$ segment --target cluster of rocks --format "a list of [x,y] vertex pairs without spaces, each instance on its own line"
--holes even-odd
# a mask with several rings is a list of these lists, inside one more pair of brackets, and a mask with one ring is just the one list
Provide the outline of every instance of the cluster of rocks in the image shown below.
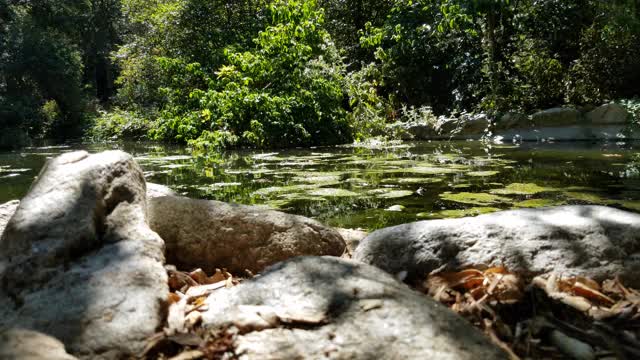
[[438,121],[426,123],[416,122],[395,124],[394,128],[404,140],[468,139],[477,139],[484,136],[498,137],[510,141],[534,141],[605,140],[640,139],[640,132],[629,127],[631,115],[621,104],[611,103],[595,108],[583,108],[579,109],[568,107],[553,108],[537,112],[530,115],[512,112],[503,115],[497,119],[491,119],[482,113],[472,116],[465,115],[458,118],[452,118],[440,117]]
[[[535,274],[554,270],[598,279],[621,275],[633,286],[640,284],[632,275],[640,270],[640,215],[603,207],[563,207],[547,209],[510,211],[464,219],[425,221],[379,230],[360,240],[366,234],[350,231],[337,231],[314,220],[266,209],[179,197],[161,186],[146,184],[141,169],[129,154],[115,151],[92,155],[85,152],[68,153],[49,161],[24,199],[0,205],[0,359],[115,359],[135,357],[143,352],[148,340],[165,325],[168,293],[165,259],[184,268],[226,268],[232,271],[262,271],[261,275],[232,288],[216,291],[206,300],[210,308],[202,325],[215,328],[240,323],[246,318],[259,318],[264,326],[242,330],[236,339],[236,351],[243,359],[328,357],[337,359],[434,358],[467,359],[508,357],[505,353],[459,316],[399,281],[393,274],[406,271],[411,276],[421,276],[437,268],[481,264],[501,264],[519,272]],[[338,258],[344,251],[353,252],[354,261]],[[288,319],[284,328],[273,318]]]

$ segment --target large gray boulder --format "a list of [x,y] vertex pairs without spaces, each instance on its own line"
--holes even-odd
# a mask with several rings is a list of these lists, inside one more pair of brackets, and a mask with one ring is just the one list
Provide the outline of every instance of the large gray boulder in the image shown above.
[[581,115],[578,110],[571,108],[560,107],[558,108],[552,108],[532,114],[532,122],[534,126],[541,127],[555,127],[564,126],[579,125],[581,120]]
[[587,113],[586,116],[587,120],[592,124],[597,125],[623,125],[628,123],[629,119],[629,113],[622,105],[614,103],[610,103],[601,106]]
[[128,357],[143,350],[147,339],[155,333],[164,320],[163,309],[168,290],[166,273],[163,267],[163,240],[146,225],[146,204],[145,183],[142,171],[130,155],[117,151],[93,155],[83,152],[68,153],[48,161],[8,224],[0,240],[0,328],[17,326],[42,332],[60,339],[71,353],[82,358],[112,359]]
[[235,340],[236,352],[243,359],[395,359],[506,359],[506,355],[489,342],[476,328],[427,296],[414,291],[379,269],[352,261],[327,257],[301,257],[271,267],[260,276],[229,289],[218,290],[207,299],[209,310],[203,314],[203,326],[214,328],[236,325],[241,333]]
[[259,207],[230,204],[217,201],[197,200],[180,197],[162,197],[149,200],[149,222],[151,229],[157,232],[166,243],[167,257],[170,263],[185,267],[199,267],[209,271],[224,267],[233,272],[242,272],[246,269],[256,272],[263,269],[267,266],[292,257],[303,255],[329,255],[340,256],[345,250],[345,242],[337,231],[314,220]]
[[640,279],[637,275],[640,271],[640,215],[612,208],[597,206],[563,206],[554,208],[511,210],[470,218],[424,221],[406,224],[375,231],[362,241],[354,253],[354,259],[376,266],[393,274],[407,270],[410,276],[422,276],[443,266],[454,269],[469,265],[505,265],[508,269],[528,275],[533,275],[555,271],[562,275],[581,275],[601,280],[619,275],[631,286],[640,286]]
[[15,212],[20,202],[17,200],[13,200],[15,201],[10,201],[0,205],[0,236],[1,236],[8,222]]
[[20,329],[12,329],[4,331],[0,331],[0,359],[5,360],[76,360],[78,359],[68,354],[65,349],[64,344],[52,337],[35,331]]
[[[0,205],[0,236],[1,236],[6,225],[17,209],[20,202],[19,200],[13,200]],[[175,196],[176,194],[173,190],[168,187],[164,185],[152,183],[146,183],[146,195],[148,199],[165,196]]]

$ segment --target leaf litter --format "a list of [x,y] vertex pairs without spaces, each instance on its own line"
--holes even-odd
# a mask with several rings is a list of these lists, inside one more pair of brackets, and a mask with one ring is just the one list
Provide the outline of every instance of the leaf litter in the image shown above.
[[[619,278],[598,282],[585,277],[564,277],[553,273],[527,278],[501,267],[477,266],[452,272],[436,270],[414,284],[415,288],[447,306],[484,332],[491,341],[505,351],[513,359],[535,358],[558,359],[640,359],[640,292],[625,286]],[[151,339],[140,358],[176,360],[209,359],[236,359],[240,356],[235,351],[235,338],[245,333],[283,326],[324,324],[327,320],[323,314],[290,312],[266,306],[240,306],[233,315],[234,323],[218,329],[206,329],[201,326],[202,314],[208,310],[206,300],[209,295],[221,289],[230,288],[255,275],[248,271],[241,277],[233,275],[224,269],[218,269],[209,276],[201,268],[189,272],[179,271],[170,264],[167,268],[170,293],[168,299],[167,321],[163,330]],[[363,306],[363,312],[380,307],[376,301]]]
[[427,275],[422,281],[415,284],[416,288],[444,304],[479,328],[498,346],[505,350],[512,359],[530,358],[565,359],[640,359],[640,292],[625,286],[619,278],[598,282],[585,277],[563,277],[554,273],[542,275],[529,279],[509,271],[503,267],[478,266],[454,272],[445,272],[438,270]]

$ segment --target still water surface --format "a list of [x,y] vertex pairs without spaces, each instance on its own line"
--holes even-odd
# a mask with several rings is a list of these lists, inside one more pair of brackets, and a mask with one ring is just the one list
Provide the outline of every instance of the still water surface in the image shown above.
[[639,143],[616,144],[612,143],[533,143],[519,145],[488,145],[477,142],[426,142],[367,148],[349,146],[275,151],[237,151],[207,159],[193,157],[187,149],[167,145],[149,144],[72,145],[57,147],[28,148],[17,151],[0,153],[0,202],[21,198],[47,159],[63,152],[84,149],[94,152],[109,149],[121,149],[133,154],[142,167],[148,181],[167,185],[182,195],[247,204],[260,204],[292,213],[309,216],[334,226],[371,230],[416,220],[466,216],[513,208],[537,207],[564,204],[601,204],[640,212],[640,162]]

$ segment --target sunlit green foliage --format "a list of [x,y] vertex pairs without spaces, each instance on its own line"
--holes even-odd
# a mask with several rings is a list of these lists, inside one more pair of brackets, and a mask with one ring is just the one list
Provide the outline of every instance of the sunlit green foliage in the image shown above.
[[215,78],[211,77],[197,64],[165,63],[164,68],[176,65],[182,69],[180,79],[201,79],[206,86],[188,92],[193,86],[184,86],[179,82],[165,90],[170,103],[162,112],[157,138],[174,138],[189,142],[197,148],[213,148],[239,146],[270,147],[328,144],[348,141],[351,137],[342,103],[344,98],[342,91],[343,75],[341,62],[327,32],[323,28],[323,12],[317,8],[314,1],[288,1],[276,1],[270,7],[271,24],[254,39],[254,48],[240,53],[229,46],[225,51],[226,62],[215,72]]

